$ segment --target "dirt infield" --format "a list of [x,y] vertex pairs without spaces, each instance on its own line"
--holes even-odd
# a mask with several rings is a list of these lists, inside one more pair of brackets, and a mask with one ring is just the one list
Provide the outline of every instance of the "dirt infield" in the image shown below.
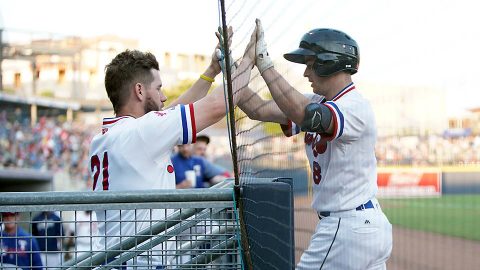
[[[459,270],[480,269],[480,242],[467,240],[459,238],[446,236],[434,233],[406,229],[399,227],[394,227],[393,236],[393,248],[392,255],[388,262],[387,267],[390,270]],[[297,263],[303,251],[307,246],[310,240],[311,235],[317,223],[318,219],[315,212],[310,207],[310,198],[304,197],[295,198],[295,229],[296,261]]]

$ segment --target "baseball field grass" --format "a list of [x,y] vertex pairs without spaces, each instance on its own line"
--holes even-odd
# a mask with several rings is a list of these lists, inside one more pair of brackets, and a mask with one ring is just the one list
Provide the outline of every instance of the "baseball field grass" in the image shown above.
[[444,195],[444,196],[433,198],[413,198],[391,199],[382,199],[381,203],[383,210],[393,225],[401,226],[407,228],[438,233],[467,239],[480,241],[480,195]]

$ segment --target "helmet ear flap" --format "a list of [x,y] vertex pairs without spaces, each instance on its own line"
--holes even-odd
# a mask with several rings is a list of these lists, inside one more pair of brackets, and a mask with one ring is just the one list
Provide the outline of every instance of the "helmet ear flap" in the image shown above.
[[316,72],[314,73],[318,76],[323,76],[323,68],[322,70],[323,61],[319,59],[316,59],[313,64],[312,67],[312,69]]
[[335,64],[335,58],[325,57],[321,57],[321,55],[317,55],[317,59],[313,62],[312,68],[315,72],[315,74],[322,77],[330,75],[330,71],[329,71]]

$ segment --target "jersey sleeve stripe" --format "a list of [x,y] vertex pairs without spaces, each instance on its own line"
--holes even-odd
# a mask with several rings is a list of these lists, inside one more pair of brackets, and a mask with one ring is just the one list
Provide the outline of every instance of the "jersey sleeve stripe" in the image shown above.
[[301,130],[300,126],[299,126],[292,122],[292,131],[295,131],[291,133],[293,133],[293,135],[299,134],[301,131]]
[[291,120],[288,120],[288,125],[287,134],[288,132],[287,136],[289,137],[293,135],[293,130],[292,128],[294,124]]
[[300,127],[290,120],[288,120],[288,124],[286,125],[280,125],[283,132],[286,137],[291,137],[291,136],[299,134],[301,131]]
[[344,118],[342,113],[334,102],[327,102],[323,104],[328,107],[332,113],[334,122],[334,132],[333,132],[331,140],[338,138],[343,134],[344,122]]
[[122,119],[127,118],[132,116],[123,116],[121,117],[105,118],[103,120],[103,125],[109,125],[114,123]]
[[325,138],[327,141],[331,141],[336,138],[337,138],[337,133],[339,129],[338,124],[338,118],[336,114],[334,108],[329,105],[325,103],[323,104],[331,111],[332,115],[333,127],[333,131],[331,135],[327,136],[325,136]]
[[335,101],[337,100],[347,93],[355,89],[355,86],[353,82],[352,82],[348,85],[336,95],[334,97],[332,100]]
[[178,105],[180,106],[181,114],[182,123],[183,135],[182,144],[187,144],[188,142],[188,132],[187,121],[186,114],[185,110],[184,105]]
[[192,143],[195,143],[196,141],[196,126],[194,112],[194,108],[192,103],[190,103],[189,106],[190,113],[190,117],[192,129],[192,134],[191,139],[192,137]]
[[289,119],[287,125],[280,124],[280,126],[282,130],[282,131],[286,137],[290,137],[292,136],[291,127],[292,123]]

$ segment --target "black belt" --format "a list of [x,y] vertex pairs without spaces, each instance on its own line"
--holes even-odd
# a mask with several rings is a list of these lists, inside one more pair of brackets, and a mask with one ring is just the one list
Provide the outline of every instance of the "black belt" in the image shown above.
[[[368,202],[357,207],[356,208],[357,211],[360,211],[366,209],[374,208],[373,202],[370,199]],[[323,211],[323,212],[318,213],[318,216],[320,220],[323,218],[330,216],[331,212],[327,211]]]

